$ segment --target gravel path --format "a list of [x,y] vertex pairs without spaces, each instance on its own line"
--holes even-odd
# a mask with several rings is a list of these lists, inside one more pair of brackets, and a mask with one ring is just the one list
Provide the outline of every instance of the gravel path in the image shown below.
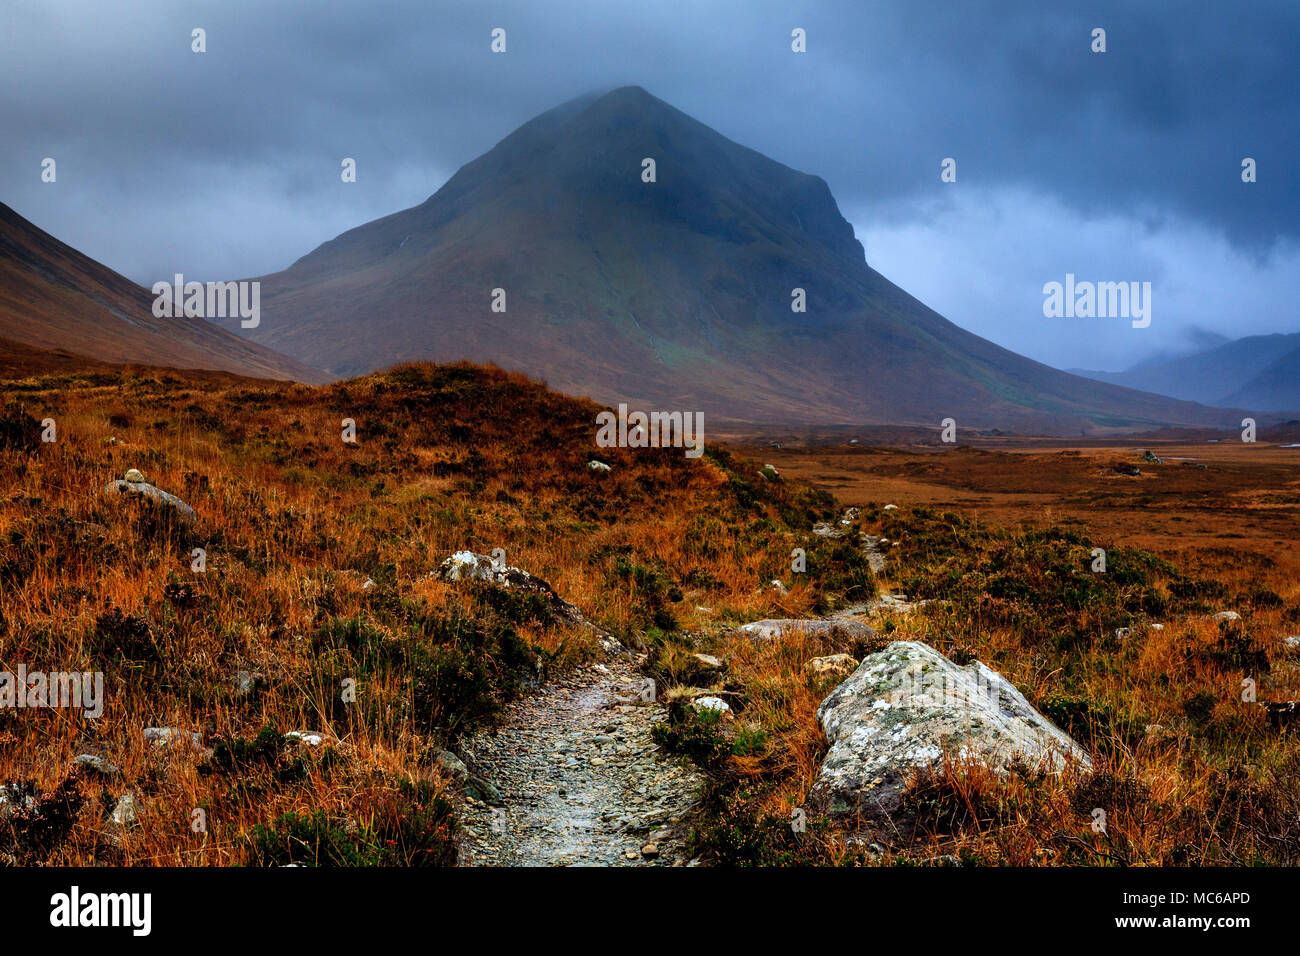
[[[650,739],[651,726],[667,719],[662,705],[641,700],[644,678],[620,646],[603,634],[605,650],[613,652],[605,663],[583,668],[510,705],[497,729],[473,736],[463,743],[463,756],[474,772],[495,786],[503,800],[498,807],[467,797],[460,813],[464,831],[460,858],[465,865],[495,866],[640,865],[691,865],[682,846],[683,826],[705,778],[683,758],[668,758]],[[906,613],[914,607],[900,594],[889,594],[863,605],[846,609],[834,617],[861,615],[883,610]],[[863,534],[859,537],[874,573],[885,568],[887,551],[881,538]],[[813,530],[836,538],[845,533],[827,524]],[[840,524],[847,527],[857,511],[849,508]]]
[[681,826],[676,825],[689,812],[704,778],[684,760],[665,756],[650,738],[650,727],[666,718],[662,705],[641,701],[642,677],[630,662],[620,659],[582,669],[511,705],[497,730],[478,734],[465,742],[463,755],[474,771],[498,787],[504,803],[497,807],[467,798],[461,814],[465,832],[461,857],[465,865],[510,866],[621,865],[684,865]]

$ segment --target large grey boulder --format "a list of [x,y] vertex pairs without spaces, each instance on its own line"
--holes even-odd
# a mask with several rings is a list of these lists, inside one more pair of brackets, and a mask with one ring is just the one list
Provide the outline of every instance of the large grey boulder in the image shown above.
[[145,497],[161,507],[171,508],[184,523],[192,523],[197,520],[197,515],[193,508],[181,499],[146,482],[138,471],[131,469],[124,480],[111,481],[105,487],[105,494],[133,494]]
[[809,806],[831,814],[858,814],[865,818],[885,818],[898,811],[911,776],[929,766],[942,767],[945,752],[956,763],[975,761],[1002,772],[1014,761],[1059,773],[1072,761],[1084,768],[1091,766],[1088,756],[1076,742],[1036,711],[1010,682],[978,661],[961,667],[928,646],[917,642],[893,642],[880,652],[867,656],[852,674],[825,699],[816,713],[831,746],[809,794]]

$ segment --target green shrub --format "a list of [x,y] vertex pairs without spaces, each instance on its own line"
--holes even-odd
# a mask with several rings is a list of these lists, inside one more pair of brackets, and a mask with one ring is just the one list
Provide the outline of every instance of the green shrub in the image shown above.
[[245,838],[254,866],[275,866],[360,867],[371,866],[448,866],[456,864],[454,811],[452,805],[426,785],[403,781],[393,793],[381,795],[375,810],[362,821],[343,821],[320,811],[304,814],[286,813],[270,824],[255,825]]

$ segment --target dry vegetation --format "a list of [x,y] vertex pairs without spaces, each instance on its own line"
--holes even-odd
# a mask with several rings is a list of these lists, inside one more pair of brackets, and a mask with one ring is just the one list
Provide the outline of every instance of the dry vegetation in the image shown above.
[[[1255,679],[1260,701],[1295,699],[1298,679],[1279,638],[1300,631],[1300,561],[1270,544],[1294,523],[1298,499],[1288,472],[1269,473],[1258,488],[1235,472],[1198,496],[1186,488],[1144,504],[1087,460],[1081,465],[1097,486],[1054,490],[1029,458],[952,472],[953,504],[939,506],[933,472],[863,451],[878,469],[841,497],[864,510],[839,541],[808,533],[839,510],[829,494],[788,479],[801,463],[768,454],[787,479],[713,446],[696,462],[674,451],[596,449],[593,406],[490,368],[412,366],[323,388],[141,370],[65,373],[4,384],[0,435],[0,669],[103,671],[108,703],[99,720],[68,710],[0,710],[0,776],[9,804],[0,814],[0,849],[23,864],[450,864],[456,861],[455,787],[434,756],[526,688],[596,654],[591,635],[553,618],[544,602],[478,585],[442,583],[429,575],[452,551],[505,549],[508,562],[536,574],[625,642],[648,649],[647,670],[676,702],[685,688],[708,686],[732,702],[736,720],[723,723],[675,703],[658,740],[707,768],[713,781],[693,830],[696,851],[717,863],[913,863],[945,858],[988,864],[1232,864],[1300,862],[1300,752],[1289,728],[1240,698],[1242,678]],[[826,749],[814,712],[834,683],[805,674],[808,659],[833,652],[867,653],[894,639],[926,640],[960,663],[976,657],[1002,672],[1094,755],[1095,772],[1058,781],[1023,770],[1003,779],[963,766],[912,786],[906,822],[854,844],[820,818],[799,834],[789,826]],[[879,638],[851,645],[832,637],[756,645],[729,634],[734,624],[762,617],[810,617],[874,595],[877,586],[853,540],[860,529],[900,541],[883,584],[933,602],[911,615],[878,620]],[[146,503],[104,496],[104,484],[132,468],[192,504],[200,518],[190,527]],[[1179,500],[1208,527],[1217,505],[1241,509],[1220,536],[1197,533],[1163,548],[1152,523],[1177,523]],[[208,752],[143,741],[146,726],[198,731]],[[125,792],[137,799],[137,822],[119,827],[109,815]],[[108,776],[73,764],[79,754],[99,755],[120,769]],[[875,481],[906,506],[885,512],[868,495]],[[696,650],[726,658],[721,678],[699,670]],[[1108,549],[1107,573],[1090,572],[1092,547]],[[808,572],[790,574],[793,547],[808,550]],[[359,444],[341,442],[341,419],[356,419]],[[320,747],[284,738],[290,730],[321,734]],[[57,422],[57,442],[39,442],[43,418]],[[997,481],[1033,490],[1023,507]],[[1099,496],[1120,497],[1124,509],[1095,510]],[[191,571],[192,549],[206,550],[207,571]],[[1108,812],[1104,835],[1089,826],[1096,807]],[[1236,609],[1240,622],[1214,623],[1209,613]],[[355,703],[339,693],[347,679],[357,682]],[[608,475],[587,468],[593,457],[613,465]],[[907,481],[927,486],[908,506]],[[1151,514],[1126,526],[1114,513]]]
[[[10,797],[0,838],[13,862],[74,864],[445,863],[455,860],[454,807],[431,755],[492,715],[512,694],[594,653],[591,635],[552,619],[545,604],[490,588],[442,583],[429,575],[453,551],[505,549],[508,562],[542,577],[589,616],[628,642],[653,641],[706,620],[743,620],[770,613],[801,614],[829,604],[834,567],[815,550],[812,570],[784,597],[764,585],[788,566],[788,551],[815,519],[831,514],[830,496],[766,480],[753,466],[715,451],[691,462],[679,450],[603,451],[594,447],[596,405],[559,396],[523,378],[466,366],[410,366],[324,388],[154,372],[93,372],[8,383],[0,432],[0,670],[104,671],[107,705],[99,720],[68,710],[0,710],[0,780]],[[132,468],[189,502],[200,516],[191,528],[145,502],[105,496],[104,485]],[[146,726],[201,732],[208,757],[184,745],[155,747],[141,740]],[[108,816],[127,791],[137,798],[138,825],[117,827]],[[78,754],[102,756],[121,770],[107,776],[73,765]],[[282,739],[290,730],[319,733],[318,748]],[[357,421],[358,445],[341,442],[343,418]],[[57,422],[57,442],[41,443],[39,419]],[[194,548],[206,550],[206,572],[190,570]],[[614,466],[606,475],[586,467],[594,456]],[[356,702],[343,701],[340,687],[356,680]],[[193,831],[194,809],[205,810],[206,832]]]
[[[900,542],[882,586],[934,602],[910,615],[884,619],[881,638],[925,640],[961,664],[976,657],[1008,676],[1038,708],[1077,738],[1093,755],[1095,772],[1057,781],[1024,770],[1002,780],[976,768],[955,768],[913,786],[905,824],[867,837],[877,843],[868,854],[812,822],[802,839],[788,825],[815,776],[825,744],[811,713],[832,684],[813,688],[802,667],[813,656],[847,649],[829,644],[755,647],[723,637],[711,646],[731,662],[727,685],[743,703],[735,723],[767,737],[756,755],[725,756],[710,818],[699,829],[700,848],[732,862],[959,861],[988,864],[1293,865],[1300,861],[1300,751],[1287,715],[1271,714],[1265,704],[1300,697],[1300,649],[1284,647],[1283,637],[1300,633],[1300,558],[1293,545],[1300,490],[1291,461],[1270,448],[1212,452],[1208,469],[1142,463],[1143,479],[1112,479],[1111,460],[1140,461],[1133,450],[1005,454],[969,450],[959,453],[865,450],[764,451],[786,473],[821,478],[848,502],[861,506],[860,527]],[[922,500],[932,503],[885,511],[869,501],[883,487],[895,501]],[[734,729],[694,727],[694,735],[724,744]],[[1107,573],[1091,573],[1093,547],[1107,549]],[[1258,703],[1241,700],[1246,678],[1255,681]],[[1091,827],[1096,807],[1106,811],[1105,833]],[[1241,620],[1215,622],[1211,614],[1235,610]]]

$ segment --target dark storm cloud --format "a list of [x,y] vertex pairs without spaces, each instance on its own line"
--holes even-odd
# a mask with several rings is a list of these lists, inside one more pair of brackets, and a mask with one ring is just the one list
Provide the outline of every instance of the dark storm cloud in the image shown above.
[[[344,229],[425,200],[451,173],[537,113],[585,91],[635,83],[748,146],[826,179],[877,263],[898,263],[888,275],[962,324],[1037,357],[1063,365],[1080,356],[1080,330],[1046,326],[1033,312],[1042,284],[1068,269],[1119,268],[1110,241],[1142,242],[1150,272],[1169,273],[1176,256],[1204,260],[1195,270],[1225,287],[1253,281],[1253,295],[1216,296],[1204,315],[1194,288],[1141,345],[1093,332],[1083,357],[1094,361],[1170,345],[1161,336],[1219,322],[1242,334],[1295,325],[1294,309],[1280,290],[1294,275],[1300,203],[1297,38],[1300,8],[1289,0],[1241,5],[1126,1],[1080,5],[1024,0],[777,3],[433,2],[418,0],[343,3],[8,0],[0,46],[0,198],[61,238],[144,283],[180,270],[202,279],[276,271]],[[990,232],[1015,237],[1033,228],[1033,263],[975,248]],[[344,156],[358,159],[358,183],[342,185],[338,165]],[[1240,183],[1240,161],[1247,155],[1259,161],[1259,183]],[[47,155],[58,160],[58,184],[41,184],[39,163]],[[790,30],[798,25],[808,32],[808,54],[790,53]],[[939,161],[957,158],[959,183],[939,184]],[[1097,25],[1107,30],[1108,53],[1092,54],[1088,34]],[[508,53],[489,52],[490,29],[508,30]],[[207,30],[207,54],[189,52],[193,27]],[[922,267],[926,247],[948,260]],[[1251,313],[1227,322],[1236,300]]]

